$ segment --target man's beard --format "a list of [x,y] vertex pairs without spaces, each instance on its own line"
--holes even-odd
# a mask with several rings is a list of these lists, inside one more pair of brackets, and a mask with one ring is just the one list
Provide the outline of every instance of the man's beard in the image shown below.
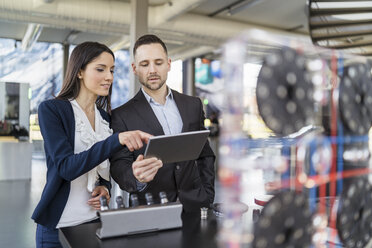
[[166,80],[162,81],[161,80],[159,84],[151,84],[147,82],[140,82],[143,86],[150,90],[154,91],[158,90],[165,84]]

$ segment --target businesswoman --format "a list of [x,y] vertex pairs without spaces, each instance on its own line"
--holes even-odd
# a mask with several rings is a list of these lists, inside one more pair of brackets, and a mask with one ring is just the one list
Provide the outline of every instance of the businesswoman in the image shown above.
[[58,228],[77,225],[97,220],[96,212],[100,207],[100,197],[105,196],[109,201],[109,157],[124,146],[133,151],[142,147],[143,142],[147,142],[150,135],[141,131],[125,132],[113,134],[109,124],[110,100],[113,80],[114,66],[114,54],[109,48],[102,44],[94,42],[85,42],[75,47],[70,57],[61,91],[55,99],[45,101],[40,104],[38,112],[40,128],[44,141],[47,169],[47,180],[39,202],[32,216],[37,224],[36,237],[37,247],[61,247],[58,237]]

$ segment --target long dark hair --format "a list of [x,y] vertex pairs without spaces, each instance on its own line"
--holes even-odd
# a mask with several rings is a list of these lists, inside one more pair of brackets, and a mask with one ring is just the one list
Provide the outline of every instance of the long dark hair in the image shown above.
[[[85,70],[86,66],[92,61],[99,56],[104,52],[106,52],[112,55],[115,62],[115,57],[113,53],[106,45],[96,42],[85,42],[76,46],[72,52],[68,62],[67,68],[61,91],[56,98],[65,100],[74,99],[79,95],[81,85],[80,84],[80,79],[78,78],[78,74],[81,70]],[[111,84],[108,96],[98,96],[96,102],[97,107],[104,109],[110,113],[111,111],[111,100],[112,86]]]

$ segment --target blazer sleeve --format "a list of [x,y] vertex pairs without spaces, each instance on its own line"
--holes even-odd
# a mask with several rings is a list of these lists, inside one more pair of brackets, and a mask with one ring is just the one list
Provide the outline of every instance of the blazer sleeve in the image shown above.
[[[110,161],[110,173],[115,182],[118,184],[121,189],[131,193],[137,191],[136,179],[135,178],[132,171],[132,165],[135,159],[134,153],[130,151],[125,145],[124,148],[118,151],[111,156]],[[114,111],[112,115],[112,120],[111,125],[114,132],[115,133],[123,132],[128,131],[125,121],[121,118],[119,111]]]
[[105,186],[108,190],[111,196],[111,182],[106,180],[100,176],[99,175],[98,185],[101,186]]
[[102,141],[96,143],[89,149],[83,152],[74,155],[74,150],[72,145],[69,141],[68,129],[65,124],[66,122],[59,112],[57,107],[51,100],[40,104],[38,112],[40,129],[44,140],[44,145],[47,155],[53,162],[48,165],[48,170],[53,168],[49,168],[52,165],[60,177],[68,181],[71,181],[84,174],[108,158],[116,151],[122,147],[118,138],[118,134],[114,134]]
[[[211,205],[214,201],[215,191],[214,187],[215,175],[215,157],[214,153],[211,148],[208,141],[207,141],[203,148],[201,153],[199,157],[196,161],[198,168],[202,184],[208,196],[209,202]],[[202,105],[200,99],[198,99],[199,106],[200,124],[200,130],[205,130],[204,123],[204,121],[205,117]]]

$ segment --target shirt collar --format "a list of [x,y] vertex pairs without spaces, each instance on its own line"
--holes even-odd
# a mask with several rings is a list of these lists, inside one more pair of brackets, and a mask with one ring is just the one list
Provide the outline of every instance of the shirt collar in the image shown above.
[[[141,87],[142,92],[144,95],[146,99],[149,103],[157,103],[153,98],[144,91],[143,87]],[[173,99],[173,95],[172,92],[168,86],[167,88],[168,92],[166,98],[166,100],[171,99]]]

